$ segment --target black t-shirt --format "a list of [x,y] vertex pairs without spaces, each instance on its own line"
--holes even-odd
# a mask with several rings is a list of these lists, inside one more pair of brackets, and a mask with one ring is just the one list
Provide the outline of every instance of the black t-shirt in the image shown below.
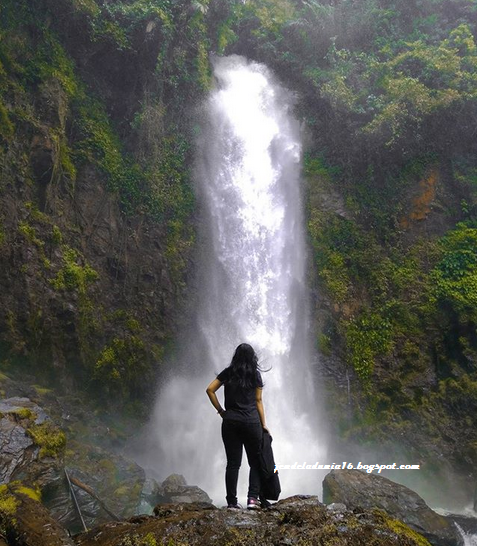
[[[230,369],[226,368],[222,372],[218,374],[217,379],[224,383],[225,395],[225,406],[226,412],[223,419],[253,423],[259,423],[260,419],[257,408],[256,401],[256,388],[244,388],[229,382]],[[257,388],[263,388],[263,384],[260,372],[257,369]]]

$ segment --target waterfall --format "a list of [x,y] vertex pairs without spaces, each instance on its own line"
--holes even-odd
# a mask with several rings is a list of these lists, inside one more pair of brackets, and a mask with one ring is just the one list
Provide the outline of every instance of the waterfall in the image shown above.
[[458,523],[454,522],[463,541],[463,546],[477,546],[477,534],[469,532],[464,531],[460,525]]
[[[274,440],[273,446],[277,464],[325,463],[323,424],[319,415],[310,341],[309,298],[306,286],[306,250],[302,192],[300,180],[301,147],[299,125],[292,115],[293,97],[277,83],[266,67],[237,56],[214,60],[215,87],[203,109],[197,146],[196,189],[201,212],[199,293],[195,331],[185,335],[183,355],[180,362],[170,364],[171,376],[159,394],[151,431],[156,447],[142,464],[158,470],[163,478],[173,472],[184,474],[188,483],[200,486],[221,506],[225,498],[225,454],[221,438],[221,420],[207,398],[205,390],[210,381],[229,364],[236,346],[243,342],[251,343],[259,355],[262,367],[271,371],[262,374],[264,382],[263,398],[267,423]],[[283,496],[301,493],[321,494],[322,473],[316,470],[282,470],[280,474]],[[245,497],[248,468],[244,452],[239,486],[239,497]],[[223,388],[216,392],[223,403]]]

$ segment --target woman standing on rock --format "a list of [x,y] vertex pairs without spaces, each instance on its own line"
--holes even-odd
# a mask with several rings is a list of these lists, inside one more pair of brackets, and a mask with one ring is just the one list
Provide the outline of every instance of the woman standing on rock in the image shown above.
[[[250,345],[243,343],[237,347],[230,365],[219,374],[216,379],[211,382],[206,391],[212,404],[223,419],[222,426],[222,436],[227,458],[226,477],[226,497],[228,508],[242,508],[237,503],[237,483],[244,445],[250,467],[247,509],[254,509],[259,508],[260,479],[259,458],[263,430],[266,430],[265,417],[262,399],[262,392],[263,384],[258,364],[258,359],[254,350]],[[221,406],[215,393],[223,385],[225,385],[225,411]]]

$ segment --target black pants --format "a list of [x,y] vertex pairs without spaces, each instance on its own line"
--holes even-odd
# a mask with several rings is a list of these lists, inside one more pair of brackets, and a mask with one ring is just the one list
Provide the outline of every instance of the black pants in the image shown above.
[[263,431],[260,423],[248,423],[224,419],[222,423],[222,436],[225,448],[227,460],[226,474],[225,478],[226,484],[226,499],[228,504],[237,504],[237,486],[239,471],[241,465],[243,446],[245,447],[248,461],[250,467],[248,497],[258,498],[260,491],[259,456],[261,445]]

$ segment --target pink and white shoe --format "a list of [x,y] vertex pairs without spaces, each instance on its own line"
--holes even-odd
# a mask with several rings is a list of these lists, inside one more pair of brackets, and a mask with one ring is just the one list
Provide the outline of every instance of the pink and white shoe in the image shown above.
[[249,497],[247,501],[247,509],[253,510],[258,509],[260,508],[260,504],[258,500],[252,497]]

